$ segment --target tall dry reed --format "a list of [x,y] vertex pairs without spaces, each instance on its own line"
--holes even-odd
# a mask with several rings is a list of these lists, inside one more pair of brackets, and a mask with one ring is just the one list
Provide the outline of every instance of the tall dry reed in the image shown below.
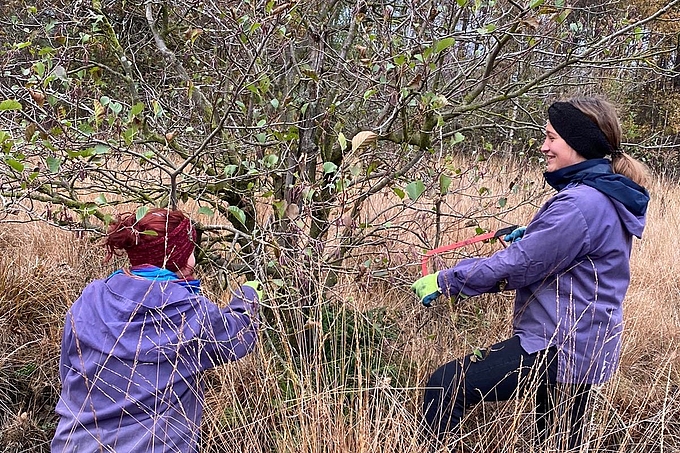
[[[416,453],[429,451],[430,441],[419,436],[419,407],[425,378],[439,365],[479,347],[488,346],[510,335],[512,293],[474,298],[454,307],[442,302],[429,309],[421,307],[408,287],[418,275],[421,250],[471,236],[476,226],[492,230],[508,224],[526,224],[549,191],[543,186],[540,171],[527,171],[524,164],[487,162],[457,179],[449,196],[435,209],[436,199],[411,204],[408,210],[391,211],[392,201],[382,194],[365,206],[364,219],[404,226],[372,245],[356,250],[338,284],[324,297],[334,309],[324,306],[312,307],[304,317],[295,313],[278,316],[290,307],[278,307],[272,292],[265,297],[268,315],[256,352],[242,361],[215,369],[206,375],[206,408],[203,427],[203,452],[383,452]],[[58,375],[59,343],[65,310],[90,280],[106,276],[115,266],[101,266],[102,250],[86,239],[39,224],[3,225],[0,234],[0,452],[46,452],[57,419],[53,412],[59,388]],[[680,229],[680,189],[675,183],[659,179],[650,190],[652,197],[645,236],[634,244],[631,285],[625,303],[625,328],[620,370],[611,382],[597,389],[586,451],[667,452],[680,450],[680,398],[677,348],[680,338],[680,261],[674,234]],[[499,404],[486,404],[471,411],[464,421],[465,434],[455,448],[473,452],[534,452],[530,397]],[[486,255],[500,247],[499,243],[474,246],[433,261],[432,266],[449,266],[464,255]],[[216,301],[228,301],[229,293],[210,283],[211,275],[205,275],[207,293]],[[439,226],[432,213],[441,212]]]

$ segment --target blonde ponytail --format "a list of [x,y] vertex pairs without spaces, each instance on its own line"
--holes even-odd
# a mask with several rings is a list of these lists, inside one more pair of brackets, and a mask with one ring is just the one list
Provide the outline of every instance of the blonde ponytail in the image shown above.
[[614,172],[627,177],[639,185],[644,187],[648,187],[651,177],[651,172],[648,166],[642,162],[623,152],[617,152],[612,155],[612,168]]

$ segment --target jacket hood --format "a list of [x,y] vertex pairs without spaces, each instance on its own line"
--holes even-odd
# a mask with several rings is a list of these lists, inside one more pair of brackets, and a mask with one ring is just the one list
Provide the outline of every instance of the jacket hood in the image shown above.
[[[181,343],[182,332],[190,311],[195,310],[200,296],[196,296],[180,285],[172,282],[147,280],[119,274],[103,280],[94,281],[86,287],[81,296],[71,309],[71,314],[78,328],[77,336],[79,340],[105,355],[114,355],[122,359],[149,360],[157,360],[158,353],[173,356],[177,354],[177,349],[159,351],[160,345],[177,345]],[[134,332],[132,339],[129,332]]]
[[603,193],[613,200],[619,203],[635,217],[645,216],[649,201],[649,195],[646,189],[621,174],[613,173],[610,161],[606,159],[591,159],[551,172],[545,172],[544,177],[550,186],[559,191],[570,185],[580,183],[594,188]]

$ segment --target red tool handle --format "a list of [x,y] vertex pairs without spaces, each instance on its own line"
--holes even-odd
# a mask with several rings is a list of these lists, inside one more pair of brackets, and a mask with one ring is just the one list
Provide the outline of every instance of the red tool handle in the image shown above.
[[480,235],[465,239],[465,240],[437,248],[426,252],[421,261],[421,265],[422,275],[424,276],[428,275],[428,262],[431,256],[437,255],[449,251],[471,244],[496,238],[501,238],[515,230],[518,226],[514,225],[492,232],[485,233]]

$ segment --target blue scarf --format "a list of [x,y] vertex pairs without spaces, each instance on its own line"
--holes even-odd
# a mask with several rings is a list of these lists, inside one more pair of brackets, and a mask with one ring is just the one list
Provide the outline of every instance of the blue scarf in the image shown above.
[[184,287],[190,292],[194,294],[201,294],[200,280],[187,280],[179,278],[176,274],[164,268],[159,268],[155,266],[147,265],[142,265],[140,266],[135,266],[126,271],[120,269],[112,273],[111,276],[119,274],[131,274],[148,280],[157,281],[168,281],[179,284]]
[[627,210],[636,216],[643,216],[646,212],[649,200],[649,195],[646,189],[621,174],[613,173],[609,159],[588,159],[588,160],[551,172],[545,172],[544,177],[547,183],[558,192],[568,186],[580,183],[594,188],[611,198],[623,204]]

